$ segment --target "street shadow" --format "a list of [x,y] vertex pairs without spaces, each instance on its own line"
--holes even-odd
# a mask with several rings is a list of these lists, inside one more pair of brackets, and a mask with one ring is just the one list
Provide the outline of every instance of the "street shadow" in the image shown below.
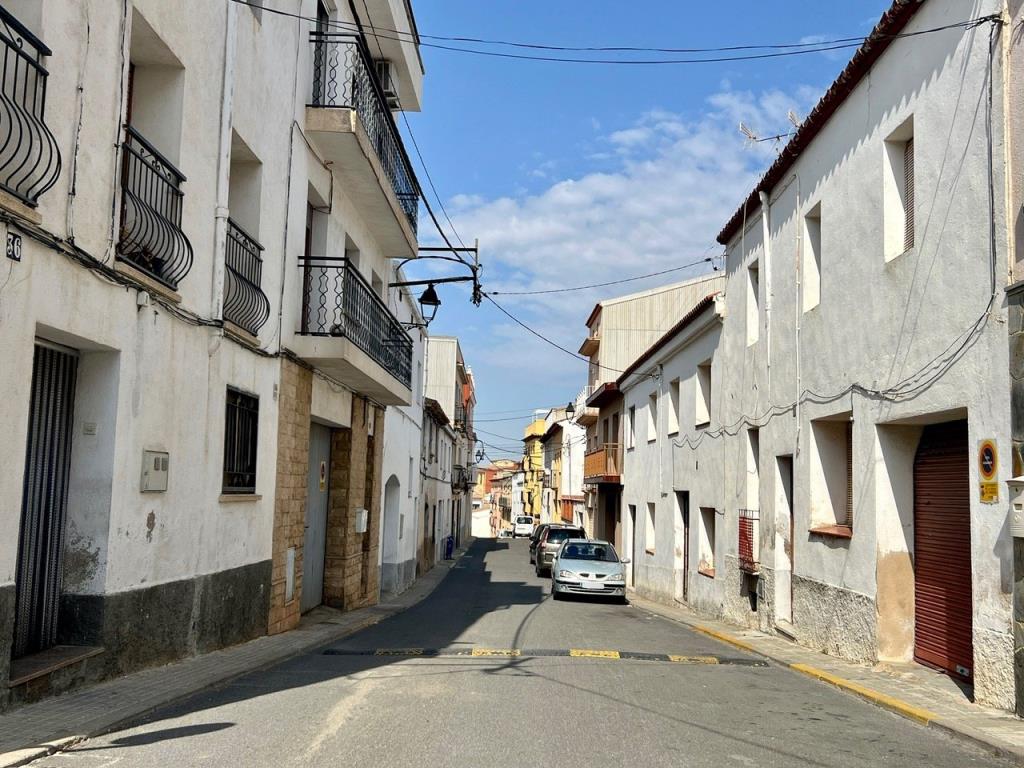
[[[531,607],[517,624],[508,648],[521,648],[537,611],[551,598],[546,587],[490,571],[487,554],[511,548],[508,543],[490,539],[476,540],[458,568],[451,569],[439,586],[420,603],[371,627],[281,663],[237,678],[221,687],[201,692],[183,701],[150,713],[124,729],[189,716],[257,698],[344,678],[358,684],[366,675],[414,658],[418,649],[468,650],[475,644],[461,640],[466,630],[487,615],[519,606]],[[824,766],[783,746],[768,747],[760,740],[682,717],[675,711],[665,712],[622,697],[611,691],[588,687],[578,682],[567,682],[545,672],[544,664],[559,663],[552,659],[467,657],[457,658],[423,657],[393,673],[404,678],[479,674],[531,678],[562,686],[570,696],[591,695],[673,725],[691,726],[712,735],[759,748],[780,758],[788,765]],[[177,738],[186,738],[231,727],[228,722],[173,728],[117,738],[110,745],[84,748],[97,750],[137,746]],[[612,605],[607,598],[574,594],[569,600]],[[377,655],[380,649],[396,651]]]
[[101,746],[89,747],[79,747],[74,751],[101,751],[116,748],[127,748],[144,746],[174,739],[187,738],[221,731],[236,726],[231,722],[214,722],[169,728],[126,736],[115,739]]

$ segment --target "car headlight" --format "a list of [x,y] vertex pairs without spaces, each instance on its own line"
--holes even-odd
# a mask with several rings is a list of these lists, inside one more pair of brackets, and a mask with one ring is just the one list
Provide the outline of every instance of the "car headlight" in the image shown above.
[[576,575],[572,572],[564,569],[558,571],[559,578],[576,578]]

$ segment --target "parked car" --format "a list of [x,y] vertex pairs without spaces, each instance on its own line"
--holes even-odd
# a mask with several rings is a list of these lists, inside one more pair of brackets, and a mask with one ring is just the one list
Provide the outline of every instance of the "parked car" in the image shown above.
[[625,565],[630,562],[628,558],[620,560],[612,544],[606,541],[570,538],[563,541],[556,553],[551,566],[552,580],[552,598],[557,600],[568,594],[600,595],[618,598],[625,603]]
[[577,526],[561,525],[552,525],[545,530],[538,541],[534,559],[536,576],[542,576],[549,570],[558,548],[568,539],[586,539],[586,532]]
[[534,531],[530,538],[529,553],[529,560],[530,564],[534,564],[535,560],[535,555],[540,538],[546,530],[553,525],[549,523],[542,523],[534,529]]
[[513,532],[513,537],[516,538],[520,536],[524,536],[528,537],[532,535],[534,528],[534,518],[531,516],[517,516],[514,523]]

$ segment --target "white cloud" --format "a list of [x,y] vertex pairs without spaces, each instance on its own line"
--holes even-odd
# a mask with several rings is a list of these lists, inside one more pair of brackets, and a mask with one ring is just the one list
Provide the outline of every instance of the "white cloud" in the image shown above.
[[[750,145],[736,127],[741,120],[763,136],[792,130],[785,113],[791,109],[805,115],[817,94],[808,88],[797,88],[790,92],[775,90],[758,93],[725,89],[712,96],[697,114],[683,115],[659,110],[649,111],[632,124],[609,132],[597,142],[611,152],[582,152],[578,158],[562,158],[558,167],[589,164],[603,168],[552,181],[541,191],[486,200],[468,194],[455,197],[449,209],[460,234],[480,239],[485,268],[485,291],[540,290],[609,281],[674,267],[722,251],[713,239],[775,155],[769,143]],[[704,272],[700,268],[644,281],[577,293],[495,297],[509,310],[556,342],[575,351],[584,333],[584,321],[595,301]],[[486,364],[504,367],[540,363],[555,376],[573,372],[581,380],[583,367],[507,322],[492,306],[488,314],[496,317],[489,346],[480,338],[478,354],[486,347]],[[509,355],[509,341],[523,354]]]

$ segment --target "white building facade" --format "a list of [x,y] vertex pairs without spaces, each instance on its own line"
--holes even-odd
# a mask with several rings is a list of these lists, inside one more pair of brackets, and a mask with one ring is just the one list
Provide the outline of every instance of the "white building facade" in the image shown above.
[[[323,603],[350,609],[376,600],[384,408],[412,403],[412,340],[388,308],[392,258],[415,255],[418,188],[390,110],[419,108],[422,74],[409,4],[397,0],[373,0],[360,9],[308,0],[290,9],[313,22],[231,2],[13,0],[0,13],[0,45],[25,65],[4,75],[4,93],[27,122],[14,127],[9,110],[0,115],[0,217],[10,248],[1,268],[0,347],[5,359],[0,424],[8,438],[0,487],[0,518],[11,533],[0,548],[0,707],[23,700],[19,665],[59,643],[83,648],[82,659],[33,689],[36,695],[294,627],[304,609]],[[369,24],[407,31],[407,43],[371,40],[362,30]],[[389,61],[396,97],[389,103],[377,78],[376,58]],[[366,84],[360,101],[344,88],[350,76]],[[327,35],[332,20],[350,23],[351,35]],[[330,74],[343,59],[348,69],[333,81]]]
[[[388,408],[385,415],[383,459],[383,492],[380,525],[381,593],[400,593],[414,582],[417,574],[417,534],[422,486],[421,463],[423,412],[423,373],[426,332],[413,331],[412,369],[413,375],[413,401],[409,406]],[[399,321],[410,326],[422,325],[423,321],[415,297],[404,290],[393,292],[392,311]],[[404,277],[398,272],[399,282]]]
[[[680,597],[668,571],[681,515],[680,492],[689,496],[689,600],[702,610],[782,634],[813,648],[858,661],[918,661],[971,684],[977,702],[1008,708],[1014,707],[1013,562],[1006,491],[1013,460],[1004,290],[1009,274],[1002,55],[1011,31],[992,21],[964,29],[964,5],[953,0],[897,1],[718,237],[728,251],[723,320],[709,370],[710,404],[707,423],[672,442],[672,458],[658,463],[673,479],[657,483],[627,447],[625,493],[643,522],[647,505],[655,505],[653,555],[646,554],[645,522],[635,523],[637,590]],[[636,441],[646,440],[644,399],[656,396],[659,424],[669,406],[663,386],[674,373],[658,373],[660,384],[634,377],[625,401],[637,410]],[[1003,13],[1002,2],[979,2],[970,16]]]

